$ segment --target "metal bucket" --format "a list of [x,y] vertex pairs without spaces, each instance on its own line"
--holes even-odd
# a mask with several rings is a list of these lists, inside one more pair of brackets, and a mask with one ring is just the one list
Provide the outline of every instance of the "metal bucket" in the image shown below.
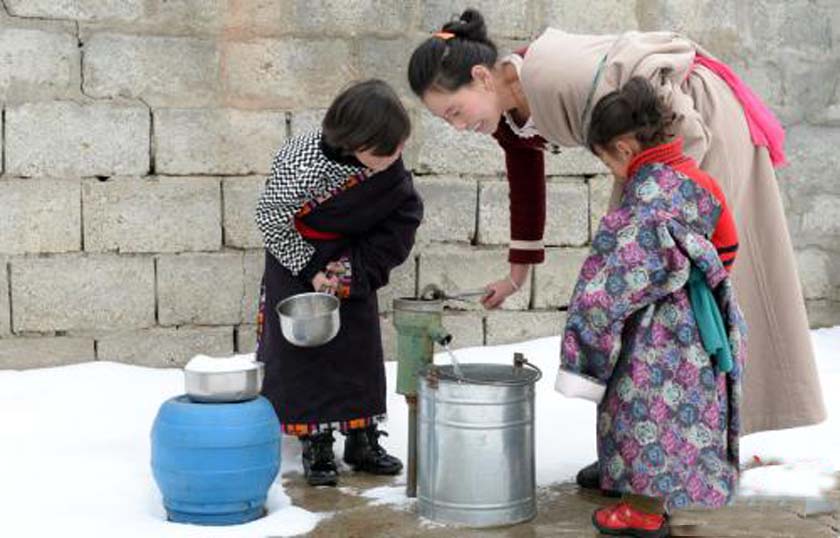
[[500,364],[461,364],[463,379],[454,374],[452,366],[429,366],[419,378],[418,461],[418,514],[438,522],[460,524],[471,527],[485,527],[509,525],[532,519],[536,514],[534,438],[534,397],[535,383],[541,376],[540,370],[516,354],[513,367]]

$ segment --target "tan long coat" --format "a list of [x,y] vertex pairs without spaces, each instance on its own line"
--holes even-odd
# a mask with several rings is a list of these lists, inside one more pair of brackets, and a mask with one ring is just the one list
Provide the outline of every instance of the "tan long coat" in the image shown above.
[[522,66],[521,81],[538,131],[545,139],[563,146],[582,146],[592,108],[603,95],[618,88],[632,76],[643,76],[651,81],[679,116],[678,132],[685,140],[685,150],[719,181],[736,218],[740,247],[732,278],[749,329],[747,364],[743,388],[742,434],[821,423],[826,415],[816,369],[802,293],[776,176],[766,149],[753,146],[742,108],[725,82],[703,67],[692,68],[695,52],[703,49],[689,40],[671,32],[631,32],[617,36],[575,35],[550,28],[530,46]]

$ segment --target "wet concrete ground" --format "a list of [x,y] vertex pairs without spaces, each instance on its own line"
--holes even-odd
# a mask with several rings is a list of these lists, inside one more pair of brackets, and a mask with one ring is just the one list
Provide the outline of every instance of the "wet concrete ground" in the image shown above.
[[[402,479],[391,479],[344,471],[338,488],[326,487],[312,488],[307,485],[300,474],[292,473],[284,476],[285,489],[294,504],[312,512],[333,513],[331,517],[325,519],[307,536],[327,538],[415,537],[420,536],[431,538],[471,537],[504,538],[571,537],[593,538],[599,536],[590,523],[591,511],[615,501],[580,489],[575,484],[558,484],[538,489],[538,515],[532,521],[504,528],[471,529],[442,525],[417,517],[413,500],[382,505],[359,494],[384,486],[402,487]],[[674,513],[672,520],[672,536],[713,537],[740,537],[773,538],[779,537],[816,538],[840,536],[840,513],[804,516],[805,500],[758,500],[743,497],[732,506],[717,511]],[[840,500],[840,489],[829,493],[829,500],[836,505]]]

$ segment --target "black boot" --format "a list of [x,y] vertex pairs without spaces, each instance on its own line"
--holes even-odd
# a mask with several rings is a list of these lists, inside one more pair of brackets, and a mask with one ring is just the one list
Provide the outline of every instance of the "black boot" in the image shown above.
[[361,471],[377,475],[394,475],[399,473],[403,466],[401,461],[397,458],[388,454],[378,441],[379,436],[383,435],[387,436],[386,432],[377,430],[376,426],[372,425],[366,428],[350,430],[347,434],[343,460],[357,471]]
[[580,470],[576,477],[576,483],[582,488],[595,490],[599,490],[601,494],[607,497],[619,497],[622,493],[611,490],[601,490],[600,481],[600,467],[598,461],[597,461]]
[[331,431],[311,434],[300,438],[302,445],[302,459],[305,476],[309,485],[314,486],[321,486],[325,485],[334,486],[338,483],[338,474],[333,447],[334,438]]

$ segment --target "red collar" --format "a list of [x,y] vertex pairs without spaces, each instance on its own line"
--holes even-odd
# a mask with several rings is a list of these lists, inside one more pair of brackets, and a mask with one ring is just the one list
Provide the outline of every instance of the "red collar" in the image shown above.
[[666,143],[644,150],[633,158],[628,166],[627,177],[631,178],[637,173],[639,169],[645,165],[655,163],[666,164],[675,167],[692,160],[692,159],[683,153],[683,142],[682,138],[678,138],[671,142]]

